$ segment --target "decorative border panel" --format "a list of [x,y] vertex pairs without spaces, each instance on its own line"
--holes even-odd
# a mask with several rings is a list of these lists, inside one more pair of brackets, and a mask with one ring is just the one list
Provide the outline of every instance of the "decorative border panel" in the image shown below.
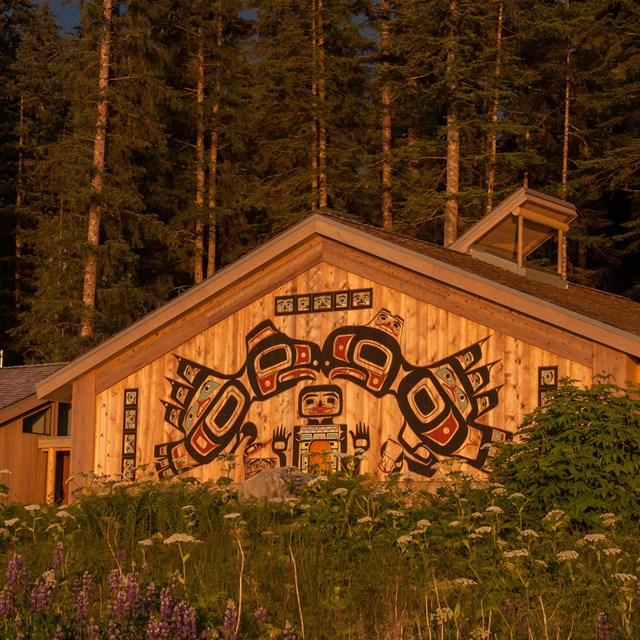
[[301,314],[315,312],[337,311],[366,308],[372,308],[373,302],[373,289],[366,289],[344,290],[328,292],[300,294],[285,296],[277,296],[275,300],[275,316]]
[[138,409],[138,389],[125,389],[124,396],[123,440],[122,445],[122,471],[123,479],[132,481],[135,480],[136,453],[137,443]]
[[545,397],[549,392],[558,389],[558,366],[545,366],[538,368],[538,405],[543,406],[546,401]]

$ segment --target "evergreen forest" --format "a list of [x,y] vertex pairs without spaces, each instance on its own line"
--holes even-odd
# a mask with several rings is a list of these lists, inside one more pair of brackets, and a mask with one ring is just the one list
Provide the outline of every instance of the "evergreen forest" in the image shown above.
[[627,0],[83,0],[79,27],[62,35],[46,1],[0,0],[0,346],[7,364],[69,360],[314,211],[326,211],[446,246],[515,189],[526,186],[575,203],[580,214],[568,238],[569,280],[640,299],[640,2]]

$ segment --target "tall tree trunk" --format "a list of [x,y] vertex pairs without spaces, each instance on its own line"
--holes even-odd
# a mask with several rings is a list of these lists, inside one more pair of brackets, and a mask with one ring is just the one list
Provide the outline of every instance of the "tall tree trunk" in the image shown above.
[[503,2],[500,0],[498,11],[498,22],[496,38],[496,60],[494,76],[494,93],[491,111],[491,122],[492,126],[489,141],[489,150],[490,156],[489,165],[487,173],[487,193],[486,212],[489,213],[493,208],[493,199],[495,187],[497,150],[497,129],[499,106],[499,95],[501,71],[502,49],[503,11]]
[[216,267],[217,243],[217,179],[219,144],[218,116],[220,105],[221,81],[221,69],[222,33],[223,24],[222,15],[222,1],[218,0],[216,16],[216,36],[217,56],[214,81],[214,99],[212,109],[212,119],[211,142],[209,157],[208,228],[207,243],[207,269],[206,276],[209,277],[215,273]]
[[323,7],[323,0],[312,0],[311,20],[312,42],[312,102],[313,106],[312,129],[312,210],[326,208],[328,203],[327,176],[327,126],[323,111],[326,98],[325,63],[324,41],[322,11]]
[[[460,151],[460,140],[458,114],[456,100],[457,83],[454,74],[455,62],[454,39],[456,35],[453,25],[449,34],[449,41],[447,51],[447,70],[449,89],[449,104],[447,114],[446,196],[444,222],[444,245],[449,247],[457,238],[458,204]],[[449,7],[452,23],[455,23],[457,8],[457,0],[450,0]]]
[[312,104],[313,108],[311,128],[311,169],[312,173],[311,190],[312,195],[311,200],[311,212],[318,210],[319,202],[318,146],[319,127],[318,118],[318,85],[317,81],[318,71],[318,45],[317,8],[317,0],[312,0],[311,17],[312,57]]
[[325,61],[324,40],[322,10],[323,12],[323,0],[317,0],[317,22],[318,36],[317,40],[318,66],[318,97],[320,105],[321,113],[318,123],[319,128],[318,133],[318,162],[319,178],[318,191],[319,199],[319,207],[324,210],[328,204],[327,165],[327,125],[324,110],[326,98]]
[[15,260],[14,283],[14,301],[16,310],[21,310],[23,302],[22,279],[22,246],[21,213],[20,209],[24,201],[24,96],[22,92],[20,96],[19,121],[18,154],[16,198],[16,208],[17,216],[15,232]]
[[392,166],[391,162],[392,136],[391,93],[389,79],[389,25],[391,5],[389,0],[382,0],[381,5],[382,18],[380,34],[380,51],[382,59],[381,116],[382,158],[382,224],[384,229],[390,230],[393,225],[392,192]]
[[93,176],[91,185],[92,201],[89,212],[87,239],[89,247],[89,251],[85,262],[83,292],[83,312],[80,329],[80,336],[87,337],[93,335],[95,327],[95,308],[97,285],[98,249],[100,242],[100,229],[101,217],[104,210],[104,203],[102,198],[104,183],[106,137],[106,131],[108,119],[108,97],[111,45],[112,7],[113,0],[103,0],[103,17],[100,50],[97,113],[94,142],[93,163]]
[[198,47],[196,57],[196,74],[197,78],[196,95],[196,190],[195,198],[196,210],[194,265],[194,283],[200,283],[204,278],[204,206],[205,172],[204,160],[205,156],[204,96],[204,39],[203,30],[200,26],[197,31],[198,35]]
[[568,171],[569,144],[570,122],[570,99],[571,81],[570,76],[571,52],[570,47],[567,47],[566,58],[566,66],[567,72],[565,80],[565,98],[564,111],[563,134],[562,174],[562,186],[561,190],[562,198],[566,198],[567,191]]

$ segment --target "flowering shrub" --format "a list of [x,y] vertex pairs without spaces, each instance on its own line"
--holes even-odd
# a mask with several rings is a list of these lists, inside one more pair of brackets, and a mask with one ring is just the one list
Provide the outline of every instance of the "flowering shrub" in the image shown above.
[[506,443],[494,461],[493,479],[502,483],[511,491],[525,492],[531,499],[530,507],[541,513],[557,507],[563,509],[573,518],[579,521],[593,521],[592,515],[610,510],[621,516],[640,518],[640,389],[632,387],[624,389],[601,380],[585,389],[564,378],[556,391],[551,393],[549,400],[526,417],[520,430],[521,441]]

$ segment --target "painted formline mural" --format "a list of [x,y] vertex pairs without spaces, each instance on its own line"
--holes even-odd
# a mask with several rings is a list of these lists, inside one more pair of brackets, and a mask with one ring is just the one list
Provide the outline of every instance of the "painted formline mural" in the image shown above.
[[[351,428],[341,420],[344,408],[343,390],[334,381],[345,381],[365,390],[375,398],[393,397],[402,417],[402,425],[381,446],[378,466],[384,474],[405,469],[426,477],[434,476],[437,462],[443,458],[456,458],[478,469],[485,467],[492,445],[512,436],[508,431],[478,423],[479,418],[497,406],[499,387],[490,387],[490,372],[495,363],[481,364],[485,339],[427,366],[412,365],[403,355],[399,341],[404,319],[382,308],[368,324],[339,327],[332,331],[321,345],[314,342],[294,339],[277,329],[271,320],[260,322],[246,337],[246,361],[236,373],[228,374],[177,356],[176,379],[168,379],[171,386],[170,401],[165,402],[165,421],[180,432],[181,438],[155,445],[156,467],[159,477],[167,477],[211,462],[223,454],[234,454],[244,442],[243,456],[246,478],[265,468],[285,466],[290,451],[292,464],[303,470],[323,473],[338,468],[350,442],[352,451],[368,451],[371,445],[370,428],[359,422]],[[301,385],[297,398],[298,425],[291,428],[277,427],[266,441],[258,440],[260,428],[246,418],[251,406]]]

